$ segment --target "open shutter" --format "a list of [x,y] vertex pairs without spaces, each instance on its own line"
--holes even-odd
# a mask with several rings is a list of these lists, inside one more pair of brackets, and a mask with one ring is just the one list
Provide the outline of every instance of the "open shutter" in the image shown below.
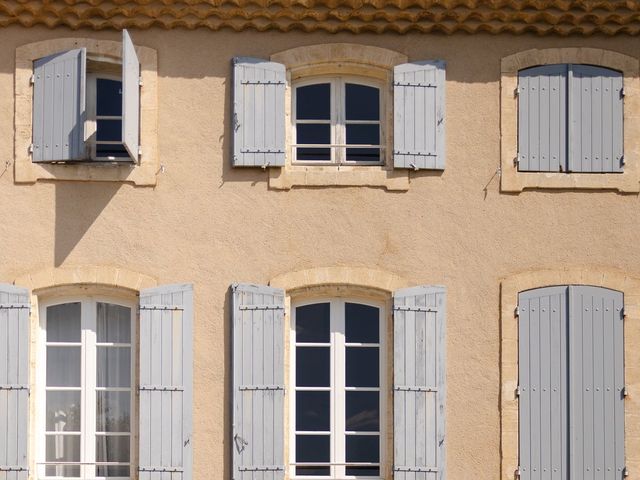
[[86,78],[86,49],[82,48],[59,53],[34,61],[33,131],[33,162],[80,160],[88,158],[85,151],[84,136],[84,128],[86,112],[85,104]]
[[446,292],[444,287],[421,286],[397,291],[394,295],[393,317],[394,331],[394,479],[399,480],[410,480],[416,478],[428,480],[445,480],[445,302]]
[[422,61],[399,65],[394,68],[394,168],[429,169],[445,169],[445,63],[441,61]]
[[547,65],[525,69],[519,72],[518,85],[518,153],[517,162],[519,171],[546,172],[567,172],[567,162],[567,65]]
[[233,467],[232,479],[237,480],[260,480],[264,478],[275,480],[284,478],[284,296],[283,290],[257,285],[236,284],[232,286],[233,298]]
[[233,74],[234,80],[233,89],[233,167],[252,167],[283,166],[285,161],[285,92],[286,78],[284,65],[259,59],[242,57],[233,59]]
[[617,291],[592,286],[569,286],[570,301],[569,348],[570,378],[571,470],[573,478],[590,479],[604,478],[606,471],[607,478],[623,479],[625,471],[624,440],[624,370],[623,294]]
[[566,285],[525,291],[520,294],[518,303],[519,411],[519,454],[520,476],[521,480],[538,479],[567,479],[569,474],[568,425],[568,403],[569,399],[567,362],[568,356],[567,330],[568,322],[568,297]]
[[570,172],[623,172],[623,82],[622,73],[607,68],[585,65],[569,65],[570,142],[569,167]]
[[140,291],[140,342],[139,417],[139,480],[166,478],[174,480],[192,480],[192,362],[193,294],[191,285],[169,285]]
[[29,294],[27,290],[10,285],[0,284],[0,480],[28,480],[28,460],[27,456],[29,423],[29,315],[30,309]]
[[122,86],[123,90],[122,95],[122,141],[131,158],[136,162],[140,153],[139,142],[140,80],[140,64],[128,31],[123,29],[122,48]]

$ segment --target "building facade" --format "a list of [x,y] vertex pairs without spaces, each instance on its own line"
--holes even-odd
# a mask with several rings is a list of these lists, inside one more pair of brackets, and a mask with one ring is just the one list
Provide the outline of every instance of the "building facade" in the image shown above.
[[375,3],[163,2],[71,3],[56,1],[0,4],[0,204],[0,479],[95,478],[275,480],[285,478],[515,479],[632,479],[640,475],[640,251],[637,247],[640,182],[640,7],[628,2],[392,2]]

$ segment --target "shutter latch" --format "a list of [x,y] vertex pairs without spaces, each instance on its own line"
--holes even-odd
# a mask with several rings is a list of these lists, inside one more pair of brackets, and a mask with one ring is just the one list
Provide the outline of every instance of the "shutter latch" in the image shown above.
[[515,390],[515,392],[514,392],[516,397],[519,397],[521,393],[521,387],[518,385]]
[[521,468],[518,466],[514,473],[515,478],[520,478],[521,476]]
[[623,154],[620,158],[620,165],[623,166],[625,165],[625,158]]
[[628,477],[629,475],[629,471],[628,467],[625,466],[623,470],[623,477]]
[[627,397],[629,393],[628,392],[628,388],[625,386],[624,386],[621,391],[622,396],[626,398]]
[[519,316],[519,306],[516,306],[514,312],[514,317],[518,318]]
[[623,88],[621,88],[620,91],[620,98],[624,98],[626,95],[625,89]]
[[29,82],[31,86],[35,84],[35,77],[36,76],[32,75],[31,74]]

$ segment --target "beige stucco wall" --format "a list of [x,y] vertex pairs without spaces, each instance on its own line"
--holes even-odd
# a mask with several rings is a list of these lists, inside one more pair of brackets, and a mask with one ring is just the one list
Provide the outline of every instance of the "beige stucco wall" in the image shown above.
[[[136,187],[130,184],[45,181],[15,185],[13,165],[15,47],[28,43],[66,36],[119,40],[119,32],[7,28],[0,31],[0,281],[11,282],[35,272],[100,265],[129,272],[141,282],[158,283],[191,282],[195,285],[194,388],[194,479],[230,478],[230,363],[229,284],[238,281],[265,283],[282,274],[319,267],[365,267],[385,271],[412,284],[439,284],[448,286],[447,351],[447,467],[449,480],[500,478],[500,281],[514,274],[533,270],[567,268],[615,269],[640,278],[639,196],[600,191],[527,191],[517,194],[500,193],[500,60],[505,56],[532,48],[587,46],[639,56],[640,38],[552,38],[475,35],[368,35],[166,30],[131,31],[134,43],[158,50],[158,160],[164,171],[159,170],[156,187]],[[331,42],[361,43],[396,50],[411,60],[444,59],[447,63],[447,169],[442,173],[411,173],[407,192],[363,187],[268,189],[269,173],[260,169],[233,170],[230,166],[230,114],[231,57],[238,55],[264,57],[298,46]]]

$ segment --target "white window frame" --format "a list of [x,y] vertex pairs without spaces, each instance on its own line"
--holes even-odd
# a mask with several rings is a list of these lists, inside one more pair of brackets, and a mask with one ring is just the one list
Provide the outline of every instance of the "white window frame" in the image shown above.
[[[387,445],[386,426],[388,418],[387,409],[387,368],[386,307],[384,303],[356,297],[317,297],[315,298],[292,302],[289,343],[290,361],[289,377],[291,385],[289,400],[289,477],[308,480],[355,479],[363,478],[376,479],[384,477]],[[296,388],[295,384],[296,374],[296,308],[320,303],[330,303],[330,335],[331,349],[330,357],[331,367],[330,382],[331,388],[330,403],[330,439],[330,475],[326,476],[296,475]],[[345,427],[345,360],[345,303],[354,303],[378,308],[379,314],[379,381],[379,432],[358,432],[358,435],[379,435],[379,476],[346,475],[345,470],[346,445],[344,440],[346,432]],[[367,387],[349,387],[349,391],[372,391]],[[353,344],[364,346],[377,344]],[[300,345],[314,345],[312,342]],[[300,390],[309,390],[308,386]],[[355,465],[368,465],[359,463]]]
[[[316,77],[306,77],[292,84],[292,108],[291,117],[292,121],[291,128],[294,141],[291,146],[292,161],[293,165],[322,165],[377,166],[385,164],[385,142],[386,136],[384,131],[385,117],[385,90],[382,82],[367,77],[351,76],[320,76]],[[297,120],[296,116],[297,108],[297,87],[329,83],[331,92],[330,97],[331,111],[329,120]],[[346,121],[346,97],[345,93],[347,82],[375,88],[379,91],[379,121],[353,120]],[[297,127],[297,123],[320,124],[331,123],[330,144],[297,144]],[[346,124],[379,124],[379,145],[352,144],[346,145]],[[297,147],[318,148],[330,148],[331,161],[297,161]],[[371,162],[346,160],[346,148],[378,148],[380,152],[380,160]]]
[[[137,359],[137,303],[120,298],[98,295],[68,296],[41,301],[39,305],[39,323],[36,335],[36,397],[35,421],[36,443],[36,473],[33,479],[51,479],[74,478],[86,480],[100,479],[113,480],[128,480],[136,477],[135,467],[136,463],[135,439],[137,438],[137,421],[138,417],[136,395],[138,381],[136,373]],[[100,477],[95,475],[96,412],[95,383],[96,359],[97,303],[107,303],[125,307],[131,309],[131,387],[130,440],[130,477]],[[80,477],[45,476],[46,454],[46,386],[47,308],[68,303],[81,303],[81,411],[81,440]],[[87,385],[88,372],[94,372],[91,385]]]

